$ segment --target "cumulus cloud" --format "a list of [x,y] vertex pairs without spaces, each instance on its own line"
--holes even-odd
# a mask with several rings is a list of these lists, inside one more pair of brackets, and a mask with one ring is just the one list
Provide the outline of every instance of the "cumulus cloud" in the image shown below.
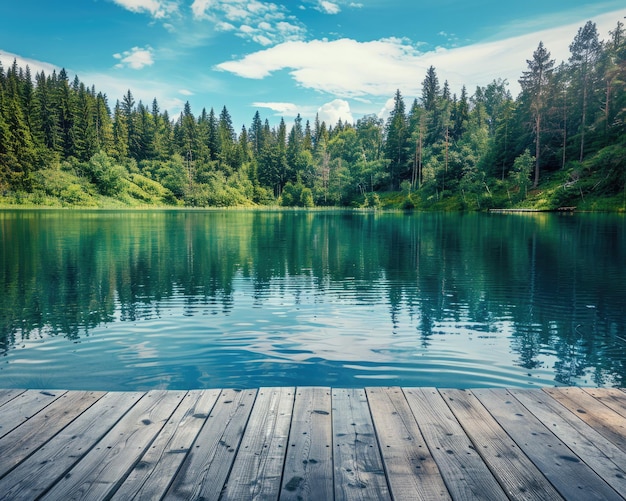
[[251,40],[263,46],[267,46],[287,41],[303,39],[306,31],[303,25],[294,17],[289,15],[286,8],[270,2],[262,2],[258,0],[194,0],[190,8],[196,21],[210,20],[218,31],[230,31],[242,38]]
[[334,99],[333,101],[326,103],[319,108],[317,112],[320,121],[324,121],[327,124],[333,125],[337,123],[340,118],[343,122],[354,123],[354,119],[349,104],[346,100],[338,99]]
[[[569,45],[582,23],[577,23],[544,30],[496,41],[452,48],[440,48],[424,51],[402,39],[388,39],[364,42],[344,38],[337,40],[291,41],[249,54],[240,59],[224,62],[215,66],[219,70],[226,71],[244,78],[257,79],[266,78],[276,72],[287,70],[295,82],[302,87],[330,94],[342,98],[361,98],[367,96],[392,96],[398,88],[404,95],[421,96],[421,85],[428,67],[434,66],[441,82],[448,80],[452,92],[459,92],[464,84],[470,93],[478,86],[485,86],[495,79],[502,78],[507,80],[514,95],[519,91],[518,79],[526,68],[526,63],[541,39],[558,63],[569,58]],[[624,15],[626,11],[619,11],[595,18],[599,30],[606,32],[614,27],[614,20]]]
[[267,108],[275,111],[277,115],[286,116],[291,116],[295,117],[298,113],[298,108],[295,104],[291,103],[283,102],[257,102],[253,103],[253,107],[263,108]]
[[[243,59],[221,63],[216,68],[247,78],[262,79],[277,71],[288,69],[298,84],[304,87],[334,94],[340,97],[357,97],[367,95],[384,95],[394,91],[399,85],[415,87],[415,74],[418,55],[413,47],[404,45],[397,41],[383,41],[361,42],[349,39],[341,39],[333,41],[317,40],[309,42],[298,41],[285,43],[247,55]],[[421,63],[418,68],[426,70]]]
[[327,14],[337,14],[341,11],[340,6],[335,3],[327,1],[328,0],[320,0],[317,9]]
[[178,11],[178,5],[175,1],[159,0],[112,0],[117,4],[132,12],[138,13],[142,13],[144,12],[149,14],[156,19],[163,19],[168,17]]
[[144,48],[134,47],[130,50],[115,54],[112,56],[120,61],[115,67],[118,68],[122,68],[127,67],[133,69],[138,70],[150,65],[154,64],[152,47],[148,47]]

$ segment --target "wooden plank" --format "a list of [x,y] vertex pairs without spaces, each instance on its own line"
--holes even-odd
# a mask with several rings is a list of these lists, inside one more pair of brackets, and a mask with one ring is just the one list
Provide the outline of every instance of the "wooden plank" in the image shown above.
[[0,491],[9,499],[34,499],[47,490],[87,453],[144,394],[139,392],[118,392],[106,394],[41,448],[0,480]]
[[624,417],[626,417],[626,393],[615,388],[581,388],[586,392],[607,406]]
[[332,431],[331,402],[331,388],[315,387],[299,387],[296,392],[287,454],[285,462],[280,500],[302,500],[333,499],[333,493]]
[[389,485],[393,499],[419,500],[436,499],[451,499],[442,478],[441,474],[424,440],[414,416],[401,388],[367,388],[366,391]]
[[229,500],[278,499],[285,456],[287,449],[290,425],[293,409],[295,388],[280,387],[276,388],[260,388],[228,480],[226,488],[221,499]]
[[623,451],[626,452],[626,419],[590,395],[579,388],[543,388],[545,392],[571,411]]
[[487,410],[471,392],[464,390],[447,389],[439,391],[473,443],[475,448],[503,487],[510,499],[533,501],[558,500],[562,498],[550,483],[510,437]]
[[197,437],[190,451],[177,474],[164,499],[203,499],[204,501],[217,500],[221,493],[234,459],[255,400],[257,390],[248,390],[240,391],[229,389],[222,391],[206,422]]
[[537,466],[565,499],[601,500],[606,501],[623,499],[613,489],[579,458],[540,421],[506,390],[498,389],[481,389],[472,391],[522,450]]
[[133,467],[149,446],[177,407],[184,396],[184,392],[175,391],[153,390],[143,396],[102,439],[94,448],[44,495],[42,499],[83,499],[94,500],[107,499],[117,488],[121,481]]
[[193,390],[187,393],[178,407],[159,434],[152,445],[137,464],[115,494],[112,499],[126,500],[141,499],[161,499],[167,490],[174,476],[179,469],[221,392],[220,390]]
[[332,389],[332,400],[333,451],[334,459],[335,500],[387,500],[391,498],[374,429],[366,395],[364,389]]
[[480,456],[440,394],[435,389],[417,388],[406,388],[404,393],[408,403],[416,419],[422,435],[439,469],[450,494],[454,500],[469,500],[483,497],[487,499],[501,499],[506,497],[500,485]]
[[[0,391],[0,407],[4,405],[12,400],[19,395],[25,392],[25,389],[4,389]],[[2,412],[1,408],[0,412]]]
[[626,497],[626,454],[564,407],[538,388],[537,390],[508,390],[512,394],[579,457],[620,494]]
[[103,392],[74,391],[66,393],[52,402],[39,412],[15,429],[0,439],[0,476],[2,476],[35,451],[90,406],[103,396]]
[[47,406],[66,392],[62,391],[32,390],[28,390],[14,397],[8,404],[2,407],[2,412],[0,412],[0,437],[4,436]]

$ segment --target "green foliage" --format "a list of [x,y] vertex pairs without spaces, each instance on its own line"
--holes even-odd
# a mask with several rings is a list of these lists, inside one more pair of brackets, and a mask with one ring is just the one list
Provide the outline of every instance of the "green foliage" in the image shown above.
[[[249,128],[244,125],[238,136],[226,105],[217,116],[212,107],[195,116],[188,102],[174,120],[153,101],[151,108],[135,100],[130,89],[110,107],[106,96],[75,78],[71,81],[65,71],[34,75],[15,64],[5,72],[0,67],[0,194],[6,203],[160,205],[224,206],[279,203],[289,206],[375,206],[444,210],[483,210],[493,207],[559,207],[564,204],[592,206],[592,200],[605,197],[616,202],[625,191],[626,122],[626,35],[621,21],[603,42],[591,21],[582,26],[570,46],[570,59],[557,67],[542,42],[527,61],[529,67],[520,75],[521,93],[513,99],[504,80],[497,79],[470,95],[464,85],[458,98],[447,82],[440,82],[435,67],[429,67],[422,83],[422,96],[413,98],[409,112],[399,89],[393,97],[393,107],[387,121],[369,114],[355,123],[328,124],[317,119],[311,124],[298,115],[292,125],[281,122],[274,128],[256,112]],[[563,176],[560,189],[553,185],[559,174]]]
[[288,182],[285,186],[280,201],[280,205],[287,207],[314,207],[314,201],[311,189],[304,186],[302,182],[300,181],[294,183]]
[[110,157],[102,151],[95,154],[83,168],[85,174],[93,183],[102,195],[112,196],[118,194],[126,184],[123,181],[128,174],[125,168],[114,163],[114,159]]
[[523,154],[517,157],[514,162],[510,175],[512,181],[517,188],[519,193],[520,199],[526,198],[528,189],[531,183],[530,176],[536,161],[534,157],[530,154],[529,150],[525,150]]

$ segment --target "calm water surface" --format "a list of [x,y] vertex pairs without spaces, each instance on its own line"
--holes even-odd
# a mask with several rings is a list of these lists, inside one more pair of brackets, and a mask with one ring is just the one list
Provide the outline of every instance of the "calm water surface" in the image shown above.
[[2,211],[0,216],[0,387],[125,390],[306,385],[358,386],[393,385],[455,387],[575,385],[596,386],[626,385],[626,221],[621,215],[500,214],[418,214],[342,212],[182,211]]

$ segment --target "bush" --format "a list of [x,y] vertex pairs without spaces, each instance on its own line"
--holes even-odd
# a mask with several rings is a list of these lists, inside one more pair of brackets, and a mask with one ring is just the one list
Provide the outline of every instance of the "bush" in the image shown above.
[[280,204],[285,207],[313,207],[314,205],[313,194],[310,188],[304,186],[302,182],[300,181],[294,184],[289,181],[285,186],[281,198]]

